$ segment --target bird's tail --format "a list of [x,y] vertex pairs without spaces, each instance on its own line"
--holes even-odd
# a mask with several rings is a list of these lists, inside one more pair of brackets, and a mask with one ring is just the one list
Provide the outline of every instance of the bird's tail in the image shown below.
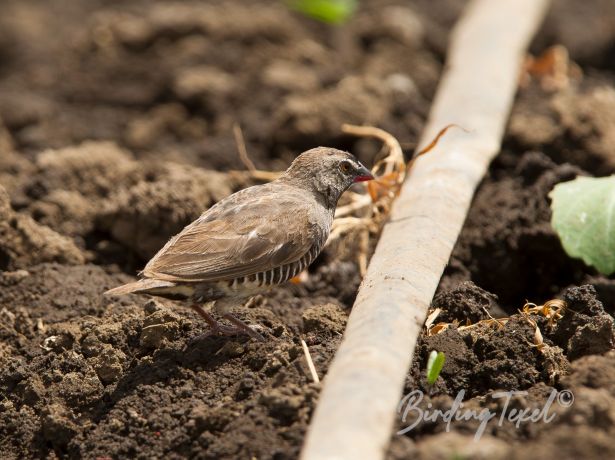
[[168,281],[149,279],[142,279],[137,281],[120,286],[109,290],[103,294],[107,296],[116,296],[134,293],[145,293],[161,289],[174,287],[175,283]]

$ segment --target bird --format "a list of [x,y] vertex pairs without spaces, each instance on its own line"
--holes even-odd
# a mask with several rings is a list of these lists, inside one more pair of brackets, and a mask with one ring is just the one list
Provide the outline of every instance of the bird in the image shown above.
[[[145,294],[189,302],[191,308],[203,318],[210,328],[209,334],[220,335],[246,334],[256,340],[265,340],[260,333],[231,314],[231,309],[242,305],[252,297],[296,276],[309,266],[323,249],[330,232],[339,198],[352,184],[373,179],[373,174],[350,153],[330,147],[318,147],[306,151],[297,156],[285,172],[273,181],[243,189],[219,201],[167,242],[139,273],[139,280],[106,291],[105,295]],[[218,322],[212,312],[228,321],[230,325]]]

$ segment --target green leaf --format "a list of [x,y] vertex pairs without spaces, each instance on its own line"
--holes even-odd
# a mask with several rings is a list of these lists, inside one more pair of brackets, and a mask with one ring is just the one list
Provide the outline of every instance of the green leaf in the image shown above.
[[596,268],[602,274],[609,275],[615,272],[615,176],[601,178],[578,177],[574,180],[556,185],[549,195],[552,201],[551,205],[552,213],[551,225],[559,237],[565,251],[571,257],[582,259],[585,263]]
[[445,356],[443,352],[436,352],[435,350],[430,353],[427,364],[427,380],[429,385],[433,385],[439,376],[444,364],[445,360]]
[[336,24],[340,24],[347,20],[354,12],[357,6],[357,0],[286,0],[289,6],[305,15],[324,22]]

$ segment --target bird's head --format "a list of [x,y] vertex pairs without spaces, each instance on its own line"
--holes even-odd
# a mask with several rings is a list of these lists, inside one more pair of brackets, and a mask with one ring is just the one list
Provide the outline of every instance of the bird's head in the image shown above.
[[337,149],[324,147],[317,147],[299,155],[283,175],[281,179],[293,183],[298,186],[304,187],[311,191],[322,193],[328,201],[335,205],[341,194],[354,183],[373,179],[372,173],[351,154]]

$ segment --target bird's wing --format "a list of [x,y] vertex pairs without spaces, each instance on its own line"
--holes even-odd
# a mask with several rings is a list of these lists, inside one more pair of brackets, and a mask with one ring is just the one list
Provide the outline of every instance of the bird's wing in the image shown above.
[[144,277],[173,281],[185,281],[189,282],[227,280],[251,275],[300,260],[324,236],[316,224],[311,223],[310,209],[305,199],[301,200],[296,196],[279,196],[256,193],[254,197],[242,192],[238,196],[214,206],[167,243],[143,270]]

